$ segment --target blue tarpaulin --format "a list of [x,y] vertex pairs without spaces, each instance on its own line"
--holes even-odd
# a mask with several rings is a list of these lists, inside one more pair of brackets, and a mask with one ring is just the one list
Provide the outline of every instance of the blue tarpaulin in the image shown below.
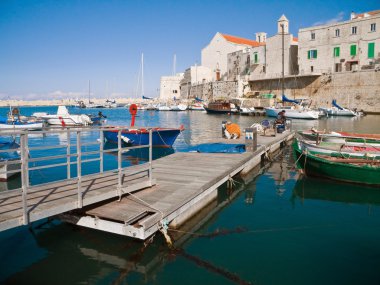
[[235,144],[215,143],[204,143],[206,144],[201,144],[194,146],[193,146],[188,149],[188,152],[192,152],[211,153],[241,153],[245,152],[245,145],[243,144]]
[[292,100],[288,98],[284,95],[282,95],[282,101],[284,102],[288,102],[296,104],[300,104],[301,102],[298,100]]

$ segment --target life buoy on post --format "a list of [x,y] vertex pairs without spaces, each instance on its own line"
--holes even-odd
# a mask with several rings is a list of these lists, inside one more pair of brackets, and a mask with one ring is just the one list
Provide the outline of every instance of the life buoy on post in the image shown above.
[[130,113],[132,117],[131,124],[132,128],[134,126],[135,122],[135,117],[137,113],[137,105],[135,104],[131,104],[129,110]]

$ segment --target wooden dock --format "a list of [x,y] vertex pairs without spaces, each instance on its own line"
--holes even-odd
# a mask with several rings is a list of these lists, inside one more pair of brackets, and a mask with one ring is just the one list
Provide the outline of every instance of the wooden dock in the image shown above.
[[[101,230],[145,240],[159,230],[165,229],[167,226],[176,227],[182,224],[203,207],[216,198],[217,193],[216,189],[238,173],[246,173],[261,163],[265,155],[275,152],[294,136],[294,133],[288,131],[273,137],[259,137],[259,145],[256,151],[236,154],[208,153],[178,153],[153,161],[153,176],[157,182],[156,186],[128,195],[123,196],[120,201],[114,201],[84,208],[59,216],[65,221],[82,226]],[[236,143],[242,141],[236,140],[223,141],[225,142]]]
[[[41,134],[59,132],[67,135],[67,143],[58,145],[30,147],[28,143],[28,137],[31,133],[27,131],[17,131],[20,136],[20,145],[19,149],[1,150],[2,152],[11,151],[18,151],[22,154],[19,159],[0,162],[4,167],[8,162],[11,166],[18,165],[18,168],[7,172],[21,172],[22,186],[18,189],[0,192],[0,231],[31,223],[38,220],[59,214],[113,198],[118,198],[127,193],[153,186],[156,182],[152,177],[152,145],[123,148],[119,134],[119,142],[116,148],[105,150],[103,138],[95,142],[85,143],[81,142],[82,133],[89,130],[84,128],[79,130],[75,129],[41,131]],[[68,177],[64,180],[36,185],[29,185],[30,171],[39,170],[58,166],[64,167]],[[122,152],[132,148],[142,148],[149,147],[149,162],[140,165],[128,167],[122,167]],[[117,152],[117,169],[103,172],[104,153],[110,153]],[[85,163],[99,161],[100,173],[88,175],[82,175],[82,168]],[[40,156],[48,149],[60,149],[67,149],[66,154]],[[99,147],[99,150],[81,151],[84,146],[90,146]],[[64,163],[48,163],[56,158],[65,159]],[[71,176],[71,165],[76,165],[76,177]],[[33,162],[47,162],[44,166],[33,166]],[[70,142],[70,137],[76,139],[74,151]],[[32,156],[33,151],[41,151],[37,157]],[[87,158],[88,155],[99,155],[95,158]],[[100,137],[102,137],[102,128],[99,127]],[[35,131],[33,135],[39,133]]]

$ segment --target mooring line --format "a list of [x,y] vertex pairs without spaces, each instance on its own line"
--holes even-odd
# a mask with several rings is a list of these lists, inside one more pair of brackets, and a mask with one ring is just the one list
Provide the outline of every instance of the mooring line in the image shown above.
[[274,232],[287,231],[304,230],[317,228],[332,227],[335,225],[318,225],[316,226],[302,226],[283,228],[271,228],[267,229],[249,230],[247,228],[243,227],[238,227],[234,229],[222,229],[220,230],[218,229],[212,232],[208,233],[199,233],[193,232],[174,229],[169,228],[168,231],[170,231],[189,234],[195,236],[203,238],[211,238],[219,236],[222,236],[230,234],[243,233],[259,233]]
[[207,269],[208,270],[218,274],[235,283],[241,285],[251,285],[252,283],[243,279],[239,276],[238,275],[227,270],[216,266],[215,265],[196,256],[187,253],[182,249],[175,249],[171,251],[176,255],[180,255],[184,257],[188,260],[193,262],[199,266],[200,266]]

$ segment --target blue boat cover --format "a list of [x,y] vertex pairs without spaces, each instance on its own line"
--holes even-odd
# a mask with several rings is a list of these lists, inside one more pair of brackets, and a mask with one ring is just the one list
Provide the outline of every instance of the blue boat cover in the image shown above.
[[332,105],[339,109],[339,110],[343,110],[343,108],[336,103],[336,99],[333,99],[332,101]]
[[0,123],[2,124],[6,124],[8,119],[5,117],[0,117]]
[[245,152],[245,145],[243,144],[235,144],[215,143],[204,143],[206,144],[201,144],[194,146],[193,146],[188,149],[188,152],[213,153],[241,153]]
[[153,98],[152,97],[142,96],[142,99],[152,100]]
[[300,104],[301,102],[298,100],[292,100],[288,98],[284,95],[282,95],[282,101],[284,102],[288,102],[296,104]]
[[197,97],[195,97],[195,100],[199,102],[202,102],[205,101]]

